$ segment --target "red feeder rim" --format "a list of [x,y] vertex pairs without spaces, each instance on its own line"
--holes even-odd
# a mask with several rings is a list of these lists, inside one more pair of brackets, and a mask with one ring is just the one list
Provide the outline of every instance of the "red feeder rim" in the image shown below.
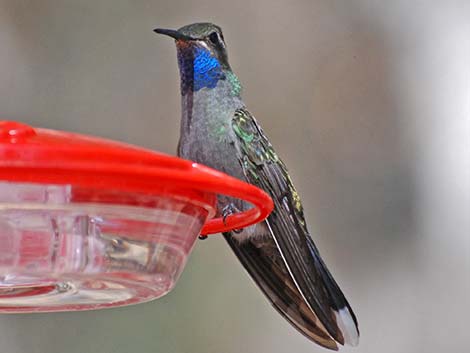
[[32,127],[14,121],[0,121],[0,180],[8,181],[78,185],[86,187],[105,188],[154,194],[181,195],[188,192],[199,194],[199,199],[204,200],[209,212],[209,218],[215,217],[215,194],[229,196],[250,202],[254,207],[246,211],[230,215],[224,220],[220,218],[211,219],[205,223],[201,233],[205,235],[243,228],[264,220],[273,209],[273,202],[265,192],[252,185],[197,163],[130,145],[99,138],[64,132]]

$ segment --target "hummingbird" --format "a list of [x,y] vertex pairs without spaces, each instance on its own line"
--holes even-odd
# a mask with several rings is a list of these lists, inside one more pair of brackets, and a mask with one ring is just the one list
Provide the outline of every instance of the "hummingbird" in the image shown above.
[[[221,28],[213,23],[194,23],[175,30],[158,28],[153,31],[173,38],[176,44],[182,102],[182,115],[178,148],[178,156],[209,166],[261,188],[271,196],[275,206],[273,211],[265,221],[243,229],[224,233],[224,237],[249,274],[274,307],[288,322],[309,339],[326,348],[338,351],[338,344],[358,345],[359,336],[357,319],[348,302],[327,268],[308,230],[301,201],[285,166],[257,121],[246,107],[241,97],[242,86],[229,64],[225,41]],[[249,209],[250,204],[221,195],[218,199],[218,213],[225,218],[236,211]]]

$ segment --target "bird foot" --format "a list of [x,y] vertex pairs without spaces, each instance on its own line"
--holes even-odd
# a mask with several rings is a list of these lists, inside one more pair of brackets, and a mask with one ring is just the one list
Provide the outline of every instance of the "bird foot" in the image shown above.
[[[222,217],[224,225],[228,225],[226,223],[226,218],[235,213],[242,212],[232,203],[228,203],[222,210]],[[242,232],[244,230],[242,229],[235,229],[231,231],[237,234]]]

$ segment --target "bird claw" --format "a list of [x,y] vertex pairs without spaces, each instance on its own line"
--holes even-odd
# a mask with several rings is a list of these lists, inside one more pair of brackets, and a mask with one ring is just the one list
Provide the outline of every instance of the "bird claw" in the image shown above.
[[228,203],[222,210],[222,217],[224,225],[226,226],[226,220],[228,217],[236,212],[240,212],[239,211],[232,203]]
[[[240,211],[234,204],[230,203],[229,204],[225,206],[222,210],[222,216],[223,222],[225,226],[227,225],[226,220],[229,216]],[[237,234],[242,232],[244,230],[242,229],[235,229],[231,231]]]

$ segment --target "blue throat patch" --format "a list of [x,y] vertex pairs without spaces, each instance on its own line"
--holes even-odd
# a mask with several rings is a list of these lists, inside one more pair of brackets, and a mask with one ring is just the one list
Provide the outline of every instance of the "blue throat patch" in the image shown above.
[[219,80],[225,79],[225,75],[219,62],[217,58],[213,57],[209,51],[201,48],[199,48],[194,52],[194,56],[193,67],[194,73],[193,90],[197,91],[203,88],[215,88]]

